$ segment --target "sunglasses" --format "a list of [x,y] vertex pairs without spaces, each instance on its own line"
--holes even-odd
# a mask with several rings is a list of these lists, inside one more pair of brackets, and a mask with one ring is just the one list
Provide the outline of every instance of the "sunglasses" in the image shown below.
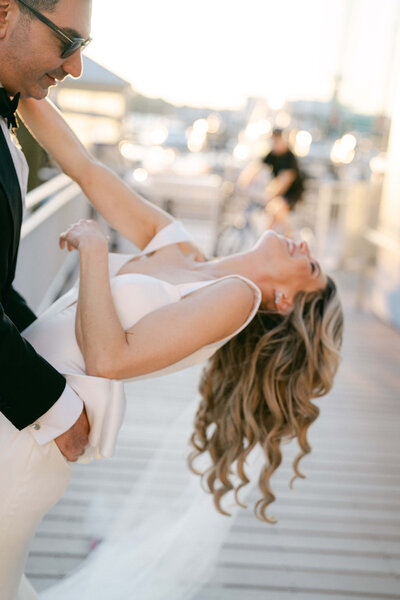
[[66,33],[66,31],[55,24],[49,19],[29,4],[24,0],[17,0],[33,13],[37,19],[38,19],[55,32],[64,43],[64,48],[61,54],[61,58],[66,58],[72,55],[76,50],[86,48],[92,39],[91,37],[84,39],[80,37],[72,37]]

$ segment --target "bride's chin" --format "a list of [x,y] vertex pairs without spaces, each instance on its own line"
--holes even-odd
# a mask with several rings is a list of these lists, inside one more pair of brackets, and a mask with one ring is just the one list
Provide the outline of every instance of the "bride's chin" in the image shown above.
[[265,232],[260,240],[260,243],[264,248],[269,258],[276,257],[277,253],[280,254],[283,250],[287,249],[287,242],[285,237],[279,234],[272,230],[269,230]]
[[261,235],[255,245],[256,246],[272,243],[278,238],[278,234],[275,231],[271,230],[265,230]]

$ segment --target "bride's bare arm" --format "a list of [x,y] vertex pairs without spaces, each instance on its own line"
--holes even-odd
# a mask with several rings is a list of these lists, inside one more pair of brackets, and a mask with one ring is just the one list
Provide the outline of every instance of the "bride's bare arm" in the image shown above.
[[80,221],[61,237],[62,246],[66,242],[80,251],[81,274],[76,323],[77,340],[84,357],[87,374],[112,379],[124,379],[156,371],[173,364],[204,346],[224,338],[232,333],[245,322],[253,306],[253,291],[240,279],[227,279],[200,290],[179,301],[159,309],[141,319],[128,331],[124,331],[117,315],[111,293],[108,268],[107,242],[98,225],[92,222]]
[[103,358],[99,356],[99,375],[113,379],[125,379],[153,372],[176,363],[201,348],[227,337],[239,328],[247,319],[253,306],[254,294],[248,285],[241,280],[232,278],[220,281],[211,286],[201,289],[179,301],[161,308],[145,316],[126,332],[126,343],[116,347],[114,352],[106,352]]
[[65,173],[78,183],[92,204],[114,228],[140,248],[144,248],[157,232],[173,220],[170,215],[143,199],[121,180],[116,174],[92,157],[78,139],[55,106],[47,99],[39,101],[31,99],[25,99],[20,101],[18,112],[39,143],[43,146],[62,168]]

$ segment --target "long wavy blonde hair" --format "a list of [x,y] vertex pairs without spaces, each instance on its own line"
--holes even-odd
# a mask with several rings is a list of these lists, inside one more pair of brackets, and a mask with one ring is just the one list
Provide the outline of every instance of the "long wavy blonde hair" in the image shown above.
[[[299,471],[299,461],[312,450],[307,439],[308,428],[319,414],[319,408],[311,400],[322,396],[330,390],[339,364],[343,327],[343,314],[335,283],[329,276],[326,288],[311,293],[300,292],[296,295],[293,309],[289,315],[283,316],[275,312],[259,310],[252,322],[241,332],[226,344],[210,359],[203,372],[200,384],[201,401],[196,417],[191,442],[194,448],[189,457],[190,470],[202,476],[203,485],[213,494],[216,508],[223,514],[229,514],[221,506],[222,497],[233,489],[236,502],[243,506],[238,497],[239,490],[249,482],[245,469],[246,458],[257,444],[261,444],[266,461],[259,478],[259,485],[262,495],[255,505],[255,513],[261,521],[274,522],[267,514],[267,507],[276,499],[270,487],[270,478],[282,462],[281,442],[297,437],[300,451],[294,462],[294,479],[305,476]],[[204,471],[198,470],[194,464],[198,456],[208,452],[213,464]]]

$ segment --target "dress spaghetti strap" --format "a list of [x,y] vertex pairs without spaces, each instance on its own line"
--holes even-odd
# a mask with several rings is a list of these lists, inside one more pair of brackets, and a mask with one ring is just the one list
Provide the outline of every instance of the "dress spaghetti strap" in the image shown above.
[[156,251],[166,246],[177,243],[186,242],[194,242],[192,237],[180,221],[174,221],[159,231],[149,243],[142,252],[137,255],[140,256],[145,255]]
[[133,255],[131,254],[109,253],[109,264],[110,276],[111,278],[115,277],[125,264],[133,258],[138,258],[145,256],[169,245],[185,242],[193,242],[193,238],[185,228],[181,222],[177,221],[173,221],[162,229],[157,232],[157,233],[143,250]]

